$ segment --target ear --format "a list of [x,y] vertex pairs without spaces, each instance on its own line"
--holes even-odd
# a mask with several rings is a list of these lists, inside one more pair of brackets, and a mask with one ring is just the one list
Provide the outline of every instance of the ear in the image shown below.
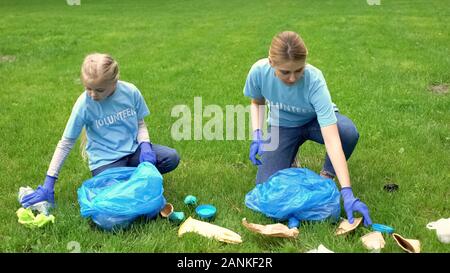
[[118,81],[116,81],[113,85],[113,90],[116,90],[117,89],[117,85]]
[[268,57],[270,66],[274,67],[273,66],[273,62],[270,57]]

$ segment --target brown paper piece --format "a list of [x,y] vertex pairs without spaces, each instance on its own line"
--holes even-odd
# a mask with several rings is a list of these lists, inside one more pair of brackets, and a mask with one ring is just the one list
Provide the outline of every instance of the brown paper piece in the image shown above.
[[286,225],[279,223],[275,224],[263,225],[258,224],[250,223],[247,222],[246,218],[242,218],[242,224],[250,231],[269,236],[273,237],[290,238],[295,238],[298,236],[299,232],[297,228],[295,228],[289,229]]
[[395,240],[400,247],[405,251],[409,253],[420,253],[420,241],[415,239],[406,239],[404,238],[400,235],[396,233],[393,233],[392,235]]
[[169,217],[171,213],[172,214],[174,210],[174,209],[173,205],[170,203],[166,203],[165,207],[160,211],[161,216],[165,218]]
[[335,233],[335,235],[342,235],[354,230],[355,229],[358,227],[361,222],[362,222],[363,218],[359,217],[361,218],[354,218],[354,220],[353,224],[350,224],[347,219],[344,219],[339,225]]
[[373,231],[375,232],[371,232],[361,237],[361,240],[363,244],[367,249],[372,250],[376,250],[384,248],[385,244],[385,241],[383,236],[381,232],[377,231]]

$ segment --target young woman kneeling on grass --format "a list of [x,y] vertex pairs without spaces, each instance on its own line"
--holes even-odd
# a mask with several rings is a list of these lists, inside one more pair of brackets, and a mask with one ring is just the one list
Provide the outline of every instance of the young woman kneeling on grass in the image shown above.
[[[323,167],[320,173],[323,177],[332,178],[337,177],[341,186],[341,193],[349,222],[353,223],[353,211],[359,212],[363,215],[365,227],[372,224],[367,206],[353,195],[351,185],[347,163],[358,141],[359,134],[353,122],[347,117],[339,113],[336,107],[332,102],[329,91],[322,73],[318,68],[306,63],[308,51],[301,37],[296,32],[286,31],[274,36],[269,51],[269,57],[257,61],[251,68],[246,80],[244,91],[244,95],[251,98],[251,112],[253,131],[253,140],[250,147],[250,159],[258,168],[256,179],[256,183],[263,183],[273,174],[282,169],[289,168],[294,161],[299,148],[305,141],[310,140],[325,145],[327,151]],[[279,131],[272,135],[272,139],[278,135],[278,147],[263,152],[262,126],[266,102],[269,108],[268,130],[272,132]],[[260,161],[256,155],[262,156]]]
[[43,185],[39,186],[34,193],[25,196],[22,200],[22,204],[25,208],[42,201],[47,201],[54,204],[54,185],[58,177],[59,172],[67,156],[84,128],[82,143],[89,160],[89,167],[93,176],[98,174],[107,169],[115,167],[136,166],[143,161],[150,162],[163,174],[172,171],[178,166],[180,158],[176,151],[171,148],[151,143],[146,125],[143,118],[149,114],[149,110],[141,93],[133,84],[119,80],[119,70],[117,62],[110,56],[106,54],[95,53],[87,56],[82,64],[81,77],[85,90],[78,98],[73,108],[62,137],[57,146],[53,156]]

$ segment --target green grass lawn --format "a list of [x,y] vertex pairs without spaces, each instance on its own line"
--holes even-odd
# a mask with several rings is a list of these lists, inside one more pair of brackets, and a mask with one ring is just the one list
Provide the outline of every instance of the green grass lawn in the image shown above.
[[[450,7],[445,0],[382,0],[381,6],[369,6],[365,0],[287,1],[249,0],[209,1],[83,0],[80,7],[67,6],[63,0],[0,0],[0,203],[0,252],[69,252],[69,241],[79,242],[82,252],[304,252],[321,244],[336,252],[366,252],[359,238],[371,230],[363,227],[346,237],[334,237],[335,226],[328,223],[302,224],[298,239],[265,238],[247,231],[240,222],[244,216],[251,222],[270,224],[271,220],[247,208],[244,203],[245,194],[253,188],[256,169],[247,158],[250,141],[174,141],[171,136],[171,127],[177,118],[170,117],[174,105],[185,104],[193,109],[194,97],[202,97],[203,105],[216,104],[222,107],[250,103],[242,91],[248,71],[255,61],[266,56],[272,37],[282,30],[292,30],[301,34],[309,50],[309,62],[323,71],[334,102],[355,122],[362,136],[348,165],[355,195],[368,205],[374,222],[393,226],[402,236],[421,240],[423,252],[450,252],[450,246],[438,242],[435,232],[425,227],[428,222],[450,217],[450,95],[429,92],[430,85],[450,83],[449,21]],[[54,211],[56,224],[32,231],[19,224],[15,212],[18,208],[17,193],[20,186],[36,186],[42,183],[56,145],[61,136],[75,100],[83,90],[78,76],[84,55],[92,52],[108,52],[119,62],[122,80],[134,83],[142,92],[152,113],[146,120],[152,141],[178,149],[182,159],[178,169],[165,176],[164,185],[166,199],[188,216],[196,215],[182,203],[187,194],[196,195],[200,203],[213,203],[219,211],[214,223],[237,232],[242,236],[243,244],[229,245],[191,234],[178,238],[178,227],[160,218],[149,222],[138,221],[128,230],[114,234],[100,231],[80,216],[76,190],[90,175],[87,165],[81,158],[78,145],[74,148],[61,171],[55,192],[57,207]],[[325,147],[307,142],[298,156],[303,166],[319,172],[323,162]],[[402,252],[391,237],[386,237],[384,252]],[[391,193],[383,192],[383,185],[389,182],[399,184],[399,192]]]

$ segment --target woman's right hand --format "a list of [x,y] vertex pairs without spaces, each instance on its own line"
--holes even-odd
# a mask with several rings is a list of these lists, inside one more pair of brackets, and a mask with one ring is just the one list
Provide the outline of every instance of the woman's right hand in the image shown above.
[[44,181],[44,184],[37,187],[37,189],[32,193],[27,195],[22,198],[21,203],[24,208],[27,208],[35,204],[43,201],[47,201],[52,204],[54,205],[54,185],[57,179],[58,178],[47,175]]
[[341,195],[343,199],[344,204],[344,208],[346,212],[348,221],[352,225],[354,221],[353,212],[358,212],[363,216],[364,224],[367,227],[371,225],[372,225],[372,221],[370,217],[369,212],[367,205],[362,202],[357,198],[354,197],[351,187],[343,187],[341,190]]
[[256,165],[262,165],[262,162],[255,156],[262,156],[263,152],[262,146],[263,144],[262,137],[262,133],[260,129],[256,129],[253,133],[253,140],[250,146],[250,149],[249,158],[255,166]]
[[153,151],[151,143],[147,142],[142,142],[140,145],[140,155],[139,157],[140,163],[145,162],[143,161],[148,162],[154,165],[156,165],[157,161],[157,157],[155,152]]

